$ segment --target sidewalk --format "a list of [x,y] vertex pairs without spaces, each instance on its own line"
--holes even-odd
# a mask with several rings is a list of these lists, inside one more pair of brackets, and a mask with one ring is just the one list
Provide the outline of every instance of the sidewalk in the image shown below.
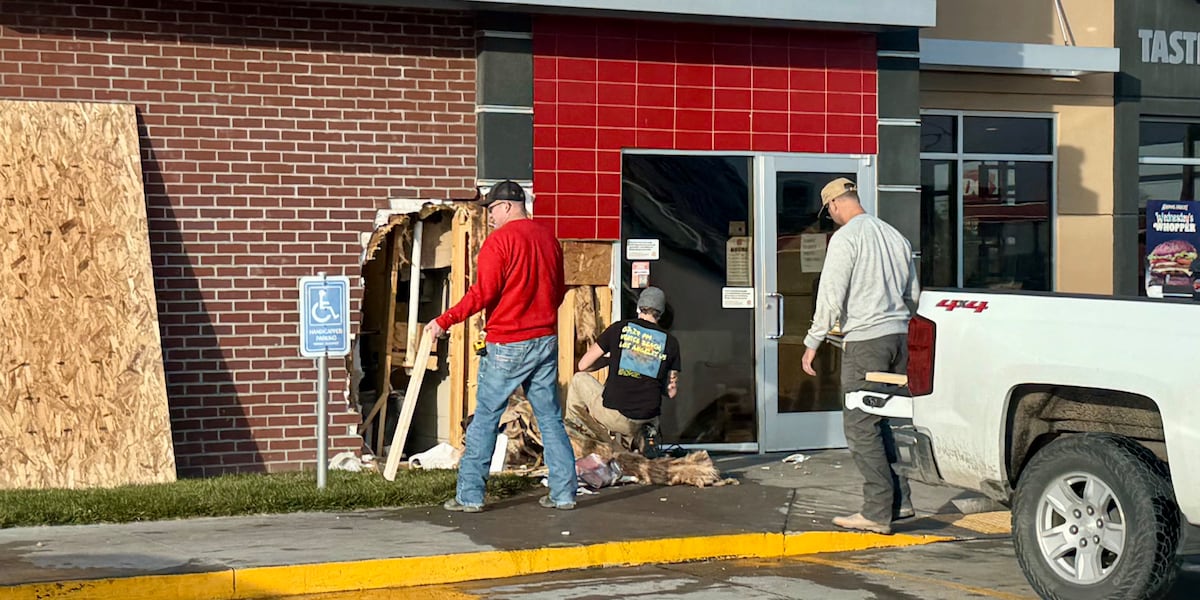
[[978,497],[951,489],[912,485],[917,518],[898,523],[892,536],[847,532],[831,526],[830,518],[858,510],[862,482],[846,451],[826,451],[797,466],[780,462],[785,455],[714,456],[723,473],[741,480],[741,485],[712,488],[628,486],[604,489],[597,495],[581,496],[576,511],[555,511],[539,507],[536,493],[493,504],[480,514],[448,513],[439,507],[184,520],[133,524],[0,529],[0,600],[145,598],[248,599],[375,588],[441,584],[601,566],[677,562],[718,558],[768,558],[1006,535],[1007,513],[960,514],[952,500]]

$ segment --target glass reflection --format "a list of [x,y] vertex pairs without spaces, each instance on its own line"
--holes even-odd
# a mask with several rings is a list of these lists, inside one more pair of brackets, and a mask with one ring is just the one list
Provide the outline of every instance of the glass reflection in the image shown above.
[[[748,236],[754,231],[750,213],[750,157],[664,156],[628,154],[623,157],[622,180],[622,244],[631,237],[660,239],[660,259],[650,262],[649,284],[664,289],[669,303],[662,323],[680,340],[682,364],[677,398],[664,401],[661,421],[664,441],[675,443],[744,443],[757,441],[755,370],[754,311],[722,309],[721,297],[727,280],[726,243],[731,235],[731,226],[743,225]],[[621,253],[622,315],[635,315],[635,301],[641,289],[632,287],[632,262]]]

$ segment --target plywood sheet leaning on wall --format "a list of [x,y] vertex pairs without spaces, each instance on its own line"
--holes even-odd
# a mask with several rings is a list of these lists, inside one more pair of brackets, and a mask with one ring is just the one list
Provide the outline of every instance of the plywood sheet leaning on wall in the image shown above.
[[175,469],[150,254],[135,111],[131,105],[5,102],[0,102],[0,311],[4,331],[0,344],[0,488],[74,488],[174,481]]

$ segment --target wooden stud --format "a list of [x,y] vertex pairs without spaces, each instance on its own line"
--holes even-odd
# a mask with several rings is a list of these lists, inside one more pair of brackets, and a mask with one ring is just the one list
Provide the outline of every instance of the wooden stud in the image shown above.
[[[461,425],[466,415],[467,375],[469,368],[467,355],[470,350],[467,346],[466,325],[451,328],[448,354],[450,395],[448,439],[452,445],[459,446],[463,445],[465,434]],[[467,213],[458,210],[453,216],[452,233],[452,248],[450,280],[450,306],[456,304],[465,295],[469,271],[468,256],[470,237],[466,227]]]
[[[598,332],[601,333],[612,324],[612,302],[613,296],[612,289],[606,285],[595,288],[598,318],[597,321]],[[592,373],[601,383],[605,383],[608,372],[607,367]]]
[[[385,480],[394,481],[404,447],[406,442],[415,408],[426,370],[421,368],[414,368],[410,377],[397,424],[392,439],[384,473]],[[434,337],[430,335],[422,333],[415,364],[422,365],[428,361]]]
[[383,364],[379,374],[379,382],[378,386],[380,402],[376,440],[376,456],[382,456],[386,431],[387,402],[391,391],[391,373],[392,365],[391,340],[395,322],[396,298],[398,283],[398,274],[403,247],[403,241],[401,237],[401,227],[392,230],[391,239],[391,250],[389,258],[389,282],[387,306],[385,314],[384,335],[380,337],[384,340],[385,349],[381,354]]
[[[477,208],[467,208],[469,219],[470,240],[468,264],[474,265],[488,230],[485,211]],[[467,414],[473,414],[477,403],[478,385],[478,374],[481,357],[472,350],[468,352],[467,391]],[[467,348],[472,348],[475,341],[484,336],[485,323],[482,313],[467,319],[466,340]],[[469,272],[468,286],[477,280],[477,269],[472,266]]]
[[412,225],[413,237],[412,251],[409,257],[410,270],[407,324],[407,334],[405,342],[405,354],[402,365],[407,368],[411,368],[421,363],[414,362],[413,351],[416,347],[419,333],[417,318],[420,299],[421,259],[421,252],[424,226],[422,221],[418,220]]
[[558,378],[561,397],[566,398],[567,386],[575,371],[575,301],[577,288],[568,288],[563,303],[559,306],[558,317]]

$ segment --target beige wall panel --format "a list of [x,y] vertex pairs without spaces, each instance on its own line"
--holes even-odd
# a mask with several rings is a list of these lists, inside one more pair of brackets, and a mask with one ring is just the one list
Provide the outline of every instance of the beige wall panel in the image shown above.
[[1056,222],[1056,291],[1074,293],[1112,294],[1113,252],[1113,218],[1107,215],[1093,216],[1062,216]]
[[[1055,111],[1059,114],[1058,179],[1058,215],[1109,215],[1113,214],[1114,174],[1114,112],[1112,107],[1071,106],[1059,105]],[[1111,235],[1106,241],[1111,243]]]
[[[1042,44],[1064,44],[1064,38],[1053,0],[1008,0],[1001,2],[990,0],[948,0],[937,3],[937,27],[922,31],[922,36],[931,38]],[[1068,25],[1078,46],[1113,47],[1114,34],[1114,0],[1063,0]]]
[[[1063,215],[1111,215],[1113,211],[1114,137],[1114,112],[1111,96],[1084,97],[1065,95],[1040,95],[1026,92],[1043,86],[1044,77],[1007,77],[1007,90],[996,85],[996,77],[960,75],[961,80],[973,80],[978,83],[971,92],[957,91],[953,92],[922,89],[921,105],[924,110],[943,109],[974,111],[1000,111],[1054,113],[1058,115],[1058,214]],[[924,89],[927,74],[922,73]]]

